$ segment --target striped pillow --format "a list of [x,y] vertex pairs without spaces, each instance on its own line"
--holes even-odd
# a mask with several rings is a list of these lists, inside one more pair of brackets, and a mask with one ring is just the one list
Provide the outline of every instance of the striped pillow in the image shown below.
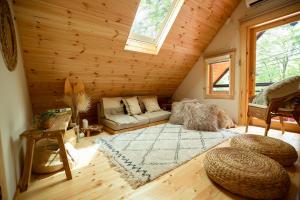
[[147,112],[151,112],[160,111],[161,109],[158,103],[157,97],[155,96],[151,96],[153,97],[144,97],[142,100],[143,104],[144,104],[147,111]]
[[125,105],[128,115],[137,115],[142,113],[137,97],[136,96],[134,97],[123,98],[122,100]]

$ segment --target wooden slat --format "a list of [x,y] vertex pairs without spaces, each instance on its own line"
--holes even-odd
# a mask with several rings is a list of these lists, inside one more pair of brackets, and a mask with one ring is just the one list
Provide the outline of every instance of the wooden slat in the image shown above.
[[[74,0],[70,1],[64,0],[15,0],[13,6],[20,36],[28,82],[34,113],[38,113],[42,110],[56,106],[63,106],[59,100],[63,95],[63,80],[66,78],[83,80],[87,92],[93,99],[97,99],[101,96],[152,94],[171,96],[189,71],[197,61],[201,53],[206,47],[240,1],[241,0],[186,0],[169,33],[158,55],[153,55],[128,51],[123,50],[140,0],[120,0],[116,1],[108,0]],[[96,119],[95,104],[88,115]]]
[[[72,169],[73,179],[68,181],[64,181],[65,175],[63,172],[49,176],[34,176],[27,191],[17,195],[17,199],[23,200],[48,199],[66,200],[67,199],[110,199],[156,199],[165,200],[170,199],[175,200],[179,199],[224,200],[231,200],[229,199],[242,200],[246,198],[235,195],[218,186],[211,181],[206,174],[203,165],[203,160],[206,153],[201,154],[188,162],[152,181],[136,189],[132,189],[129,185],[114,168],[110,166],[108,159],[102,153],[98,152],[97,147],[93,142],[98,138],[105,137],[109,134],[104,132],[99,135],[81,139],[76,148],[79,152],[80,157],[84,157],[88,156],[92,158],[88,163],[78,162],[78,168]],[[298,158],[293,167],[287,168],[291,181],[291,185],[288,195],[285,199],[295,199],[299,196],[300,190],[300,158]],[[300,135],[295,133],[287,132],[283,135],[278,131],[270,129],[269,136],[277,138],[289,143],[294,146],[299,155],[300,152]],[[263,135],[264,128],[249,126],[249,133]],[[227,141],[217,146],[216,148],[225,146],[229,146],[229,139]],[[234,130],[243,133],[245,128],[239,127]]]

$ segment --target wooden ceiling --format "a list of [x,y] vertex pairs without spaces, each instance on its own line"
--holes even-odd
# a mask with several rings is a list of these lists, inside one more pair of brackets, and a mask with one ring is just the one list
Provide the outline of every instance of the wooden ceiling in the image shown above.
[[[125,44],[140,0],[25,0],[14,0],[13,4],[20,36],[25,68],[28,80],[29,89],[34,112],[38,113],[46,109],[62,106],[61,98],[63,94],[64,81],[67,76],[71,79],[81,79],[85,84],[88,93],[95,103],[101,96],[135,95],[154,94],[165,96],[171,96],[197,60],[202,52],[210,42],[219,29],[231,14],[240,0],[186,0],[158,55],[143,54],[124,50]],[[92,107],[91,115],[95,116],[95,106]]]

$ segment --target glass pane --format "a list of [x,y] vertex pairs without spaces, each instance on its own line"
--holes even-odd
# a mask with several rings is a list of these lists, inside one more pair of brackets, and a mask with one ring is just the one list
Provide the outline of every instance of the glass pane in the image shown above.
[[164,22],[166,18],[174,0],[141,0],[137,13],[135,17],[132,29],[132,31],[134,34],[143,36],[148,37],[154,40],[155,40],[162,29],[163,22]]
[[298,21],[287,24],[263,31],[257,33],[256,40],[256,86],[255,90],[256,94],[264,89],[264,88],[273,83],[295,75],[300,75],[300,22]]
[[226,61],[222,62],[214,63],[210,65],[211,69],[211,73],[212,87],[213,91],[222,92],[228,92],[229,90],[230,76],[229,69],[230,65],[230,61]]

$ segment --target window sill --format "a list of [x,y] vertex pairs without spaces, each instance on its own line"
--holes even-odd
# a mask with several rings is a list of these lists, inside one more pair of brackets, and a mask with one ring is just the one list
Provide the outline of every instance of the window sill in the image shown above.
[[159,51],[159,49],[155,44],[143,42],[132,39],[128,39],[127,41],[124,49],[126,50],[139,52],[141,53],[145,53],[150,54],[157,55]]

